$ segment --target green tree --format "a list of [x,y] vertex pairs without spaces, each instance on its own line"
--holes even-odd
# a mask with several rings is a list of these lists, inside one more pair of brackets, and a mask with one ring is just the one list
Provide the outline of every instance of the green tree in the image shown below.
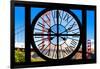
[[18,48],[16,51],[15,49],[15,61],[18,62],[25,62],[25,54],[24,50],[22,51],[21,52]]

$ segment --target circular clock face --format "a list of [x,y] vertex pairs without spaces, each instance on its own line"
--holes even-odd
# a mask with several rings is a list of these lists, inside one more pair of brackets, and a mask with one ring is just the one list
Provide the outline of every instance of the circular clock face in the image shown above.
[[81,38],[80,34],[81,30],[80,21],[78,19],[70,10],[54,9],[46,10],[46,9],[44,10],[37,15],[39,16],[35,16],[37,17],[33,20],[32,25],[33,23],[33,41],[34,43],[33,48],[35,48],[35,49],[39,56],[40,56],[46,59],[65,59],[69,57],[70,56],[72,57],[78,50],[80,46],[81,42]]

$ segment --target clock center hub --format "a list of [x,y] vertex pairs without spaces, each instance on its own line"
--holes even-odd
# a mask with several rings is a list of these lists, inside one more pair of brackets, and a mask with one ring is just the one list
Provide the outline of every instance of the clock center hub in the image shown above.
[[56,23],[55,25],[51,26],[51,34],[55,34],[55,36],[50,36],[54,38],[51,40],[51,42],[52,44],[57,45],[57,39],[60,41],[58,42],[59,44],[60,45],[66,41],[67,40],[67,36],[62,36],[62,34],[67,34],[66,28],[62,25],[60,24],[57,25]]

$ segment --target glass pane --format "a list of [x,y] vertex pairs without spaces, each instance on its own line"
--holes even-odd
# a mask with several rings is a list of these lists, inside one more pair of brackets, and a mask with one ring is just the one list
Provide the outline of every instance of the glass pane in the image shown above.
[[24,51],[25,47],[25,8],[23,7],[15,7],[15,62],[25,62],[25,49]]
[[87,10],[87,51],[86,49],[87,52],[86,57],[87,55],[87,59],[94,59],[95,57],[95,48],[94,41],[95,39],[94,37],[95,31],[94,32],[95,22],[94,17],[95,19],[94,11],[93,10],[89,11],[91,10]]

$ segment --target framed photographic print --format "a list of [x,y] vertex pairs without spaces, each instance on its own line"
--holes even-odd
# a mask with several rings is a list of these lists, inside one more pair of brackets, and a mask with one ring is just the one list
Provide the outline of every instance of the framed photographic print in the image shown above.
[[33,2],[17,1],[11,1],[11,68],[16,68],[35,67],[47,66],[66,65],[81,64],[96,63],[96,6],[90,5],[84,5],[68,4],[50,3],[37,2],[31,1]]

